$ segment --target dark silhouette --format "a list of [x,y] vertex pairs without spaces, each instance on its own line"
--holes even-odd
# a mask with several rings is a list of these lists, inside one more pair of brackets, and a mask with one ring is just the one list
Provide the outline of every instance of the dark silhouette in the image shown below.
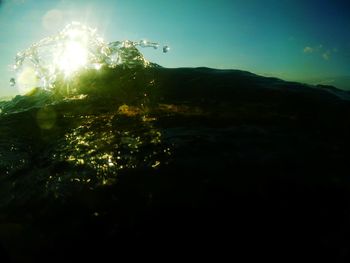
[[10,261],[10,258],[8,253],[4,248],[0,242],[0,262],[9,263],[13,261]]
[[87,72],[69,84],[70,93],[67,99],[67,85],[62,81],[53,92],[37,89],[25,96],[17,96],[12,101],[0,102],[0,214],[2,222],[13,222],[25,226],[23,236],[28,262],[63,262],[96,258],[96,262],[103,262],[112,257],[116,261],[124,256],[148,258],[207,258],[253,259],[286,262],[302,258],[311,261],[348,262],[350,223],[349,216],[350,198],[348,174],[350,139],[350,103],[344,93],[333,87],[315,87],[273,78],[264,78],[245,71],[202,68],[187,68],[169,69],[160,67],[129,69],[118,68]]

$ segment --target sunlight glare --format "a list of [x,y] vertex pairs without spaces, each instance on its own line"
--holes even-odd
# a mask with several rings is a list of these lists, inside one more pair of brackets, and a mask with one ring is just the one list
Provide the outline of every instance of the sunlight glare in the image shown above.
[[64,73],[65,77],[69,77],[78,70],[83,67],[87,65],[88,61],[88,51],[86,45],[82,41],[76,40],[77,36],[81,34],[81,32],[77,32],[76,30],[72,30],[72,32],[68,32],[68,39],[61,48],[60,47],[56,53],[55,63],[58,69]]

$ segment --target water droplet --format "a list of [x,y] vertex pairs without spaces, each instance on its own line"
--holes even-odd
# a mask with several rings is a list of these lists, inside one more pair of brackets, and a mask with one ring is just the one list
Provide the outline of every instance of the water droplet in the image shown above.
[[152,166],[152,168],[155,168],[160,165],[160,162],[159,161],[155,161],[155,162]]
[[168,46],[164,46],[163,49],[163,53],[166,53],[170,51],[170,47]]
[[16,83],[15,78],[11,78],[10,81],[10,86],[13,87],[17,84]]

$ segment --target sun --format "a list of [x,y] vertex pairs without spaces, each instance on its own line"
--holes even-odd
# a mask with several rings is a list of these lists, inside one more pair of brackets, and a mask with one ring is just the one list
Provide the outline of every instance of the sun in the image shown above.
[[81,43],[74,41],[70,41],[66,43],[65,43],[62,49],[58,53],[58,55],[55,63],[59,70],[64,73],[65,76],[68,77],[83,67],[88,63],[88,55],[87,48],[82,45]]
[[84,44],[84,41],[80,41],[77,36],[81,35],[74,31],[66,33],[68,37],[64,43],[58,47],[55,53],[55,57],[54,62],[55,66],[62,72],[64,73],[65,77],[69,77],[74,73],[88,64],[88,49],[86,44]]

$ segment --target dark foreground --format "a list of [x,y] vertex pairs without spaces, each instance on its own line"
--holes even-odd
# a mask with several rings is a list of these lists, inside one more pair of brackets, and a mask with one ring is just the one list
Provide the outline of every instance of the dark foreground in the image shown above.
[[0,102],[0,220],[1,262],[75,262],[94,259],[98,262],[116,262],[125,258],[158,259],[166,262],[170,259],[189,260],[230,258],[245,262],[255,259],[282,262],[302,260],[333,262],[350,262],[350,179],[349,175],[350,121],[350,103],[335,94],[342,94],[333,87],[311,87],[270,78],[264,78],[242,71],[222,71],[203,68],[193,69],[174,69],[154,68],[145,70],[103,70],[98,73],[87,73],[71,83],[69,99],[64,86],[53,94],[38,90],[27,96],[17,97],[10,102]]

